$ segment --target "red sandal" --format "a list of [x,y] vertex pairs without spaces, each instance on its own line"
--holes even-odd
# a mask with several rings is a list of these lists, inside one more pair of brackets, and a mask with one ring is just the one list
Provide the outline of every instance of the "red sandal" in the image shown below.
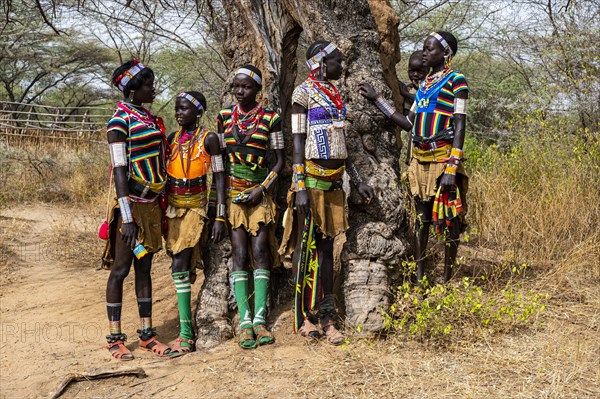
[[138,330],[139,338],[140,336],[139,348],[143,350],[149,351],[160,357],[166,357],[170,352],[170,348],[166,345],[160,342],[155,338],[157,335],[155,329],[151,328],[150,329]]
[[108,344],[105,348],[109,350],[110,353],[115,359],[123,361],[129,361],[134,359],[133,355],[129,350],[124,344],[128,337],[124,334],[112,334],[106,336]]
[[[194,344],[195,344],[194,340],[190,340],[180,337],[178,337],[175,342],[171,347],[168,355],[170,358],[174,358],[182,356],[192,352],[194,349]],[[188,343],[189,346],[182,346],[181,343]]]

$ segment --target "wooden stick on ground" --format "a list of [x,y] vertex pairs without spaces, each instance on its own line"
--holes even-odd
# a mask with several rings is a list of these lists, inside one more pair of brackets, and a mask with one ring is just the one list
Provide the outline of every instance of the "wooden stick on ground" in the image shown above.
[[50,393],[50,398],[53,399],[59,398],[64,392],[70,383],[76,381],[82,381],[107,378],[123,376],[133,375],[139,378],[144,378],[148,376],[143,368],[136,368],[108,369],[93,369],[88,372],[78,373],[70,373],[65,376],[56,387],[55,391]]

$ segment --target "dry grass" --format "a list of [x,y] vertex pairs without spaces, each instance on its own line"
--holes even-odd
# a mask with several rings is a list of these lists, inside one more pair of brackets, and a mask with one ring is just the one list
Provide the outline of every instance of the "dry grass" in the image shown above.
[[104,196],[108,188],[109,166],[107,145],[99,145],[91,151],[81,152],[64,145],[59,146],[55,144],[41,147],[34,143],[30,145],[22,144],[17,147],[10,146],[5,142],[0,142],[0,163],[1,167],[0,176],[0,206],[4,206],[14,203],[25,203],[37,201],[53,203],[94,203],[98,205],[105,201]]

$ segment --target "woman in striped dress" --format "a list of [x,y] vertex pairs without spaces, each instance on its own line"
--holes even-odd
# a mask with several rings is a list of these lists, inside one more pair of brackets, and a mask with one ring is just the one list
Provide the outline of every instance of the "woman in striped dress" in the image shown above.
[[152,115],[142,104],[152,103],[155,95],[153,70],[145,67],[138,61],[130,61],[115,70],[112,81],[124,95],[107,127],[107,133],[117,200],[112,208],[109,223],[109,237],[103,258],[104,265],[111,268],[106,290],[106,296],[110,333],[107,337],[108,348],[112,356],[120,360],[130,360],[134,357],[124,344],[127,338],[121,329],[121,316],[123,285],[133,262],[135,273],[135,288],[141,325],[138,331],[141,349],[148,350],[163,357],[169,353],[169,347],[155,339],[156,333],[152,325],[152,294],[151,269],[153,254],[159,251],[162,245],[162,234],[161,227],[163,213],[158,200],[164,189],[166,178],[164,153],[165,147],[164,127],[161,120]]
[[421,82],[411,111],[407,117],[397,111],[380,96],[374,90],[368,83],[363,83],[360,88],[362,95],[373,102],[383,113],[406,131],[412,131],[412,156],[408,171],[410,189],[415,201],[417,215],[415,249],[417,272],[417,281],[420,286],[424,286],[425,268],[425,252],[428,240],[430,227],[433,222],[438,234],[446,234],[444,281],[449,281],[456,266],[456,258],[460,235],[466,226],[463,219],[466,212],[466,194],[468,186],[468,177],[462,165],[465,134],[467,104],[469,91],[468,85],[464,75],[451,67],[453,57],[457,51],[457,40],[450,32],[432,32],[426,39],[423,46],[423,63],[430,71],[429,75]]
[[[245,349],[253,349],[258,345],[274,343],[274,337],[266,328],[267,294],[272,260],[270,240],[276,217],[276,206],[272,198],[272,188],[284,164],[284,147],[281,118],[275,111],[263,107],[256,99],[258,93],[262,88],[262,77],[260,71],[252,65],[245,65],[238,70],[233,80],[232,91],[238,101],[236,105],[221,110],[218,117],[218,130],[222,137],[222,145],[225,151],[226,192],[228,196],[227,208],[217,205],[217,218],[228,218],[232,246],[233,270],[230,275],[240,316],[240,346]],[[253,251],[251,257],[254,267],[254,311],[250,308],[248,286],[250,257],[249,248]],[[268,147],[274,153],[275,163],[270,171],[267,166],[266,159]]]

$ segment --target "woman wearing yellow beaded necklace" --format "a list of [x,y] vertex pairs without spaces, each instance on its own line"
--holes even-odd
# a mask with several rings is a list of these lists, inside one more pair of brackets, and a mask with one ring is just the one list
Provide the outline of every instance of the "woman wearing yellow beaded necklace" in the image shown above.
[[[180,333],[169,353],[169,357],[177,357],[192,352],[194,345],[192,323],[191,300],[191,284],[194,280],[196,264],[200,258],[200,250],[201,238],[207,216],[207,171],[211,165],[216,188],[218,203],[223,205],[225,200],[223,167],[218,136],[203,127],[201,119],[207,107],[205,98],[199,91],[180,92],[176,100],[175,115],[180,128],[168,138],[170,153],[167,169],[168,178],[167,189],[169,206],[166,211],[168,226],[166,241],[167,252],[172,256],[172,277],[177,293],[180,321]],[[211,229],[211,238],[218,242],[225,236],[225,220],[217,217]]]

